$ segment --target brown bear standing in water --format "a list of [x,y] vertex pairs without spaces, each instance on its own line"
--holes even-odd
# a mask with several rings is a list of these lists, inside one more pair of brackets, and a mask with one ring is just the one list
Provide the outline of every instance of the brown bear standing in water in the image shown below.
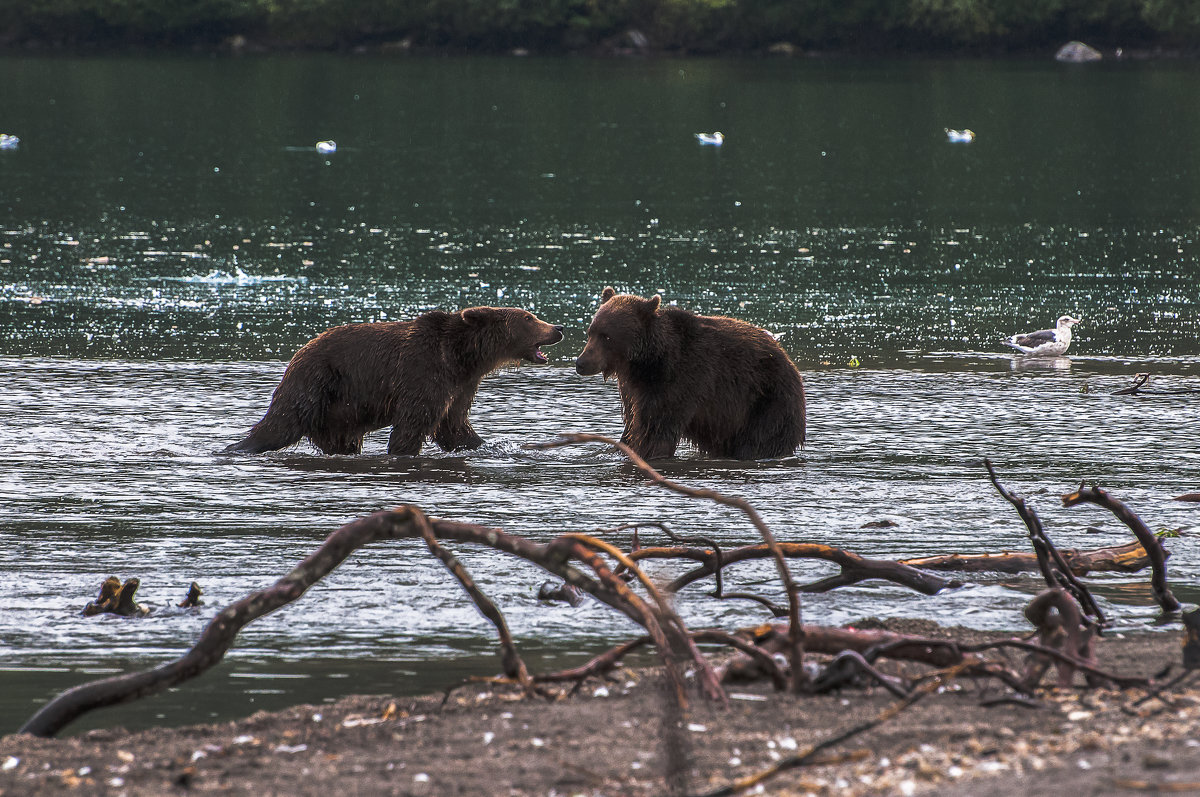
[[777,341],[767,331],[733,318],[700,316],[677,307],[660,307],[660,297],[623,296],[606,286],[598,310],[587,331],[587,343],[576,364],[578,374],[616,376],[623,405],[625,430],[621,439],[645,459],[672,457],[681,438],[689,440],[707,455],[742,459],[788,456],[805,441],[805,396],[801,374]]
[[290,446],[306,436],[326,454],[360,454],[365,433],[391,425],[388,454],[415,455],[429,436],[445,451],[478,447],[483,442],[470,425],[468,413],[482,378],[505,363],[524,360],[543,364],[548,360],[539,347],[562,341],[562,327],[543,322],[527,311],[514,308],[474,307],[455,313],[432,311],[410,321],[351,324],[330,328],[303,346],[290,361],[266,413],[243,440],[228,447],[226,451],[258,453]]

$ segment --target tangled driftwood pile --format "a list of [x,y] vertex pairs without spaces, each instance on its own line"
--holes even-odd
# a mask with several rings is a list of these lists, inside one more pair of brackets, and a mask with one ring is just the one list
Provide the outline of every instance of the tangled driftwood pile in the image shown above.
[[[187,655],[156,668],[88,683],[61,694],[33,716],[21,731],[51,737],[77,718],[94,709],[138,699],[196,677],[220,661],[244,625],[295,600],[362,546],[381,540],[420,539],[447,568],[498,633],[504,675],[494,681],[515,686],[531,697],[560,696],[590,677],[610,673],[635,649],[651,645],[661,659],[665,679],[664,728],[683,728],[693,688],[707,701],[726,702],[724,684],[735,679],[768,678],[780,690],[809,695],[873,683],[895,695],[898,701],[879,716],[776,763],[771,768],[711,793],[733,795],[782,771],[812,762],[818,753],[884,721],[951,680],[965,678],[997,682],[1004,691],[988,700],[1033,704],[1045,674],[1054,667],[1057,686],[1143,688],[1151,695],[1181,683],[1193,670],[1166,682],[1167,661],[1158,679],[1124,676],[1097,668],[1092,645],[1108,621],[1080,578],[1093,570],[1136,570],[1150,566],[1152,593],[1165,615],[1181,609],[1166,583],[1166,553],[1160,541],[1128,507],[1097,487],[1085,487],[1061,497],[1066,507],[1088,502],[1109,509],[1137,538],[1128,545],[1096,551],[1058,551],[1033,510],[1001,484],[989,461],[984,463],[997,491],[1014,506],[1027,527],[1034,554],[987,554],[895,561],[870,559],[826,544],[780,543],[752,505],[740,498],[679,484],[664,477],[620,442],[594,435],[568,435],[544,447],[600,442],[620,449],[652,483],[686,496],[713,501],[740,511],[761,536],[761,543],[726,550],[703,537],[680,537],[663,523],[640,524],[639,529],[657,529],[671,545],[644,547],[623,551],[595,534],[568,533],[542,545],[489,527],[431,518],[412,505],[373,514],[335,530],[320,547],[273,586],[247,596],[219,612]],[[931,571],[936,570],[1040,570],[1047,587],[1028,604],[1025,614],[1037,635],[974,644],[868,629],[831,628],[802,623],[801,595],[880,578],[929,595],[961,584]],[[646,632],[575,668],[553,673],[531,673],[519,653],[501,610],[482,592],[446,543],[479,545],[526,560],[632,619]],[[673,593],[712,575],[715,599],[751,599],[769,608],[780,621],[745,630],[689,629],[673,607]],[[739,561],[772,558],[787,600],[782,607],[765,596],[725,591],[723,571]],[[840,573],[809,584],[795,583],[786,560],[815,557],[837,565]],[[664,586],[655,583],[638,563],[664,559],[687,560],[697,565]],[[1200,614],[1184,615],[1190,633],[1184,668],[1200,667]],[[667,756],[666,784],[682,794],[683,754]],[[902,674],[884,672],[879,663],[890,660],[920,664]],[[731,648],[735,654],[717,659],[701,650],[701,644]],[[117,598],[118,585],[112,583],[108,602]]]

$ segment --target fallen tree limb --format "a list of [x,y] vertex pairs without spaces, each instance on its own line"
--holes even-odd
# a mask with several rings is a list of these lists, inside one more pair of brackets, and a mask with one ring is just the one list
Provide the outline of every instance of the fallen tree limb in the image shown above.
[[1147,553],[1152,567],[1151,586],[1153,596],[1165,613],[1177,612],[1182,607],[1167,585],[1165,562],[1167,555],[1161,541],[1128,506],[1097,487],[1085,487],[1081,486],[1079,490],[1063,495],[1061,499],[1064,507],[1071,507],[1083,503],[1092,503],[1107,509],[1111,512],[1132,531]]
[[[1056,587],[1044,591],[1033,599],[1026,608],[1025,617],[1037,628],[1042,646],[1059,650],[1090,665],[1094,665],[1093,645],[1097,629],[1095,624],[1085,622],[1078,604],[1066,590]],[[1035,654],[1031,657],[1025,681],[1029,688],[1036,687],[1049,664],[1055,663],[1058,671],[1058,687],[1068,688],[1073,681],[1076,670],[1074,663],[1061,659],[1054,662],[1048,657]]]
[[[1045,656],[1124,689],[1149,686],[1154,679],[1116,675],[1100,669],[1091,662],[1061,650],[1016,638],[969,644],[947,639],[931,638],[875,629],[839,628],[805,625],[806,649],[811,652],[834,655],[847,650],[861,653],[870,661],[878,657],[917,662],[940,668],[964,663],[973,666],[985,664],[973,655],[996,649],[1010,648]],[[739,632],[747,635],[760,647],[770,652],[781,648],[782,633],[776,624],[767,623]],[[1014,673],[1011,685],[1023,691],[1028,690]],[[996,677],[995,672],[979,673]]]
[[1052,589],[1062,588],[1078,603],[1084,615],[1089,616],[1102,628],[1107,622],[1103,613],[1085,585],[1075,577],[1067,563],[1047,535],[1036,512],[1020,497],[1009,491],[1000,483],[991,461],[985,458],[984,463],[993,486],[1016,510],[1027,528],[1029,537],[1038,560],[1040,570],[1048,587]]
[[1133,395],[1140,396],[1149,395],[1153,396],[1160,395],[1179,395],[1200,394],[1200,389],[1191,388],[1171,389],[1143,389],[1151,377],[1150,373],[1142,373],[1135,374],[1132,386],[1114,391],[1110,395]]
[[[923,572],[909,565],[889,560],[869,559],[848,551],[824,544],[778,542],[780,554],[786,558],[821,559],[839,565],[842,573],[796,588],[801,592],[818,593],[872,579],[888,580],[927,595],[937,594],[943,589],[960,587],[962,582]],[[721,551],[719,562],[713,551],[701,548],[664,547],[642,548],[629,554],[634,561],[649,559],[688,559],[701,562],[700,566],[676,578],[668,587],[669,591],[676,592],[695,581],[718,572],[718,568],[744,561],[766,558],[773,555],[766,545],[760,544]]]
[[501,658],[504,674],[518,682],[528,695],[533,693],[533,682],[526,666],[519,654],[504,617],[492,601],[480,590],[459,559],[438,543],[428,519],[422,514],[413,518],[428,548],[456,578],[482,615],[491,622],[497,631],[501,647]]
[[[899,560],[900,564],[921,569],[940,571],[1019,573],[1039,571],[1039,566],[1036,554],[1023,552],[1005,552],[1001,553],[966,554],[952,554]],[[1123,545],[1087,550],[1071,548],[1058,549],[1069,571],[1078,577],[1094,572],[1136,572],[1150,565],[1150,560],[1140,542],[1134,541]]]
[[412,511],[378,513],[345,526],[332,534],[321,547],[271,587],[251,594],[222,610],[207,626],[198,641],[187,654],[172,662],[149,670],[94,681],[66,691],[46,705],[21,727],[20,732],[41,736],[53,736],[66,725],[83,714],[101,707],[127,702],[158,692],[195,677],[219,662],[230,647],[239,631],[247,624],[297,599],[310,587],[335,568],[358,548],[371,542],[396,536],[402,528],[412,526]]

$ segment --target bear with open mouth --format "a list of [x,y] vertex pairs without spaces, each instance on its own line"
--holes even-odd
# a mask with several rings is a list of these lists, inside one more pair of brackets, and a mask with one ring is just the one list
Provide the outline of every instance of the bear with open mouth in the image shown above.
[[469,423],[468,414],[482,378],[502,366],[515,361],[548,362],[541,348],[563,340],[562,326],[541,321],[533,313],[517,308],[473,307],[454,313],[433,310],[408,321],[346,324],[328,329],[299,349],[290,361],[266,413],[244,439],[226,448],[231,452],[259,453],[291,446],[306,437],[325,454],[361,454],[364,434],[391,425],[388,454],[417,455],[428,437],[445,451],[476,448],[484,442]]

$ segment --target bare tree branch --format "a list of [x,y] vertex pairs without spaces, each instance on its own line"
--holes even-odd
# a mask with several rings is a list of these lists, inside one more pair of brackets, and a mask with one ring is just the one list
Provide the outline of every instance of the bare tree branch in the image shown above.
[[685,496],[704,499],[737,509],[744,513],[763,538],[771,552],[788,598],[790,653],[793,692],[804,692],[805,676],[803,666],[803,633],[801,623],[799,592],[792,578],[775,536],[754,507],[743,498],[727,495],[713,490],[690,488],[668,479],[653,468],[630,447],[609,437],[589,434],[564,434],[559,440],[541,444],[529,444],[529,448],[546,449],[581,443],[596,442],[606,444],[618,449],[645,475],[654,483]]
[[1161,541],[1128,506],[1097,487],[1081,487],[1077,491],[1063,495],[1061,499],[1064,506],[1069,507],[1082,503],[1092,503],[1109,510],[1131,530],[1142,545],[1150,559],[1152,569],[1151,584],[1152,592],[1163,611],[1169,613],[1178,611],[1182,607],[1167,585],[1165,561],[1167,556]]

